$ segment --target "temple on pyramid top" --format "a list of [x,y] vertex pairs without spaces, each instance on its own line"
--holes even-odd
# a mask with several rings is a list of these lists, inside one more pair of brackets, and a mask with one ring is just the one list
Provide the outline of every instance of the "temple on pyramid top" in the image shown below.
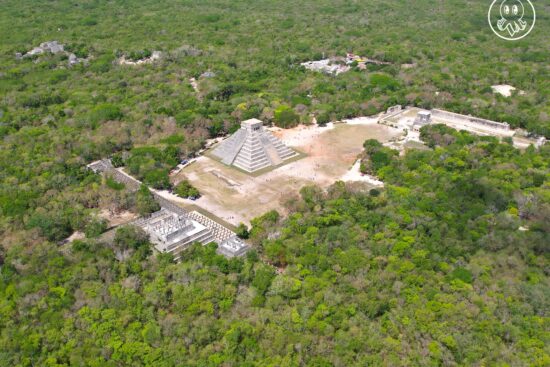
[[298,153],[286,146],[270,132],[264,129],[262,121],[255,119],[251,119],[241,122],[241,128],[230,137],[215,147],[211,154],[225,164],[237,167],[247,172],[252,173],[265,168],[278,166],[285,161],[298,155]]

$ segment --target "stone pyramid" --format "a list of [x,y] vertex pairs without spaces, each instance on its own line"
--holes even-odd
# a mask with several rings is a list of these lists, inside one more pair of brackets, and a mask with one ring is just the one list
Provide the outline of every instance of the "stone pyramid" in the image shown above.
[[251,119],[242,122],[240,129],[229,138],[222,142],[212,151],[212,155],[221,160],[221,162],[227,165],[232,165],[248,172],[254,172],[267,167],[276,166],[297,155],[297,153],[285,145],[268,131],[264,129],[262,121],[255,119]]

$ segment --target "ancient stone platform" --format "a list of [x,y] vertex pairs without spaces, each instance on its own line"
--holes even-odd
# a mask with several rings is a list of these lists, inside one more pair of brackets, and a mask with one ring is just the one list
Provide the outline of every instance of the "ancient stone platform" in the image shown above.
[[258,171],[264,168],[277,166],[281,164],[285,161],[298,155],[298,153],[285,145],[278,139],[263,127],[262,121],[255,119],[251,119],[242,122],[240,129],[229,138],[219,144],[212,152],[212,156],[216,157],[223,163],[227,165],[232,165],[250,173]]

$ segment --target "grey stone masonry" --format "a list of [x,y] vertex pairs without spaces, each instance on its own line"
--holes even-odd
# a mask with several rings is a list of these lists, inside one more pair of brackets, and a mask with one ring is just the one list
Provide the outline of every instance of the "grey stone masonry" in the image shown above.
[[220,158],[224,164],[230,165],[235,159],[246,139],[246,130],[240,129],[225,141],[219,147],[214,150],[213,154]]
[[188,217],[193,220],[209,228],[212,232],[213,237],[215,242],[220,243],[236,235],[233,231],[220,224],[205,216],[196,211],[192,211],[188,213]]
[[276,166],[297,155],[297,153],[285,145],[268,131],[264,129],[262,121],[255,119],[251,119],[242,122],[239,130],[229,138],[221,143],[213,150],[212,155],[221,160],[221,162],[227,165],[233,165],[248,172],[254,172],[270,166]]
[[142,228],[149,236],[156,249],[160,252],[173,254],[177,260],[179,253],[193,243],[197,242],[203,245],[214,241],[214,236],[211,229],[189,218],[188,216],[175,213],[163,207],[162,209],[150,215],[136,220],[133,224]]
[[438,118],[445,119],[462,123],[467,122],[479,124],[487,126],[491,128],[501,129],[506,130],[510,130],[510,125],[506,122],[498,122],[490,120],[464,115],[442,110],[436,109],[431,110],[433,117]]
[[236,236],[234,236],[227,239],[219,244],[217,252],[220,254],[225,256],[229,258],[242,256],[251,248],[248,245]]

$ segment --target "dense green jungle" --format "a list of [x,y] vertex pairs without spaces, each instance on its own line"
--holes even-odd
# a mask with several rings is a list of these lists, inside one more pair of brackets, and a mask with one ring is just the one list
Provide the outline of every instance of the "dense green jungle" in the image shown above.
[[[230,260],[216,253],[216,244],[192,246],[178,263],[169,255],[155,253],[148,237],[130,225],[112,229],[97,214],[106,210],[147,214],[159,209],[146,186],[134,192],[120,183],[85,169],[88,162],[109,157],[152,188],[171,188],[168,171],[203,148],[208,139],[234,132],[242,120],[257,118],[283,128],[305,124],[374,115],[394,105],[437,108],[509,123],[534,135],[550,137],[550,2],[534,1],[538,20],[531,35],[510,43],[494,36],[486,20],[490,1],[318,0],[0,0],[0,366],[309,366],[550,366],[550,144],[518,150],[509,140],[477,136],[440,125],[423,126],[420,136],[427,146],[400,154],[375,140],[366,140],[360,169],[383,180],[384,189],[336,182],[327,189],[306,185],[286,203],[287,214],[269,211],[238,231],[254,248],[243,257]],[[349,52],[379,61],[335,76],[306,70],[300,63],[325,57],[344,57]],[[24,55],[42,43],[56,40],[67,52]],[[491,85],[510,84],[518,89],[510,98],[493,93]],[[159,60],[138,65],[122,65],[119,60],[137,61],[151,56],[160,50]],[[199,192],[185,183],[176,189],[193,196]],[[77,230],[84,238],[66,241]],[[69,52],[80,61],[70,66]]]

